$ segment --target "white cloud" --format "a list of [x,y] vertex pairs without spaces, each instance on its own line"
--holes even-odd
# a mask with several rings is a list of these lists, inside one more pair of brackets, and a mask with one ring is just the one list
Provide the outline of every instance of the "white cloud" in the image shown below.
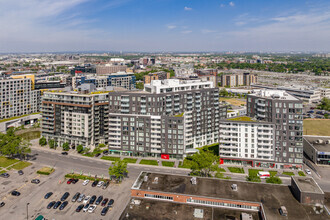
[[225,4],[220,4],[220,7],[225,7]]
[[234,7],[235,5],[235,3],[231,1],[230,3],[229,1],[229,6]]
[[191,30],[185,30],[180,32],[183,34],[188,34],[192,32]]
[[168,30],[169,29],[174,29],[178,27],[175,25],[167,25]]
[[202,29],[201,31],[203,34],[214,33],[218,31],[207,29]]
[[186,11],[191,11],[192,9],[192,8],[185,6],[184,9]]

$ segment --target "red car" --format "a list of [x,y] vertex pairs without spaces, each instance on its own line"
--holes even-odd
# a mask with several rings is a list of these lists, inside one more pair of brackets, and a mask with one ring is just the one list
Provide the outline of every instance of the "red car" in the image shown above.
[[74,180],[75,179],[69,179],[67,182],[67,184],[71,184]]
[[106,198],[102,201],[101,206],[105,206],[107,204],[108,200],[108,198]]

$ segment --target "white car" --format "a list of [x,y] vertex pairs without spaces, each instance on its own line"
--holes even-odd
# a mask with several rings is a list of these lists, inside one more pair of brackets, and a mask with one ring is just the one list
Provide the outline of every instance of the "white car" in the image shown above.
[[309,169],[305,169],[305,172],[309,175],[311,175],[312,174],[310,170]]
[[90,181],[91,180],[86,180],[83,182],[83,186],[86,186]]
[[86,196],[83,201],[84,204],[86,204],[89,200],[91,197],[92,196]]
[[95,205],[91,205],[90,207],[89,205],[88,211],[89,213],[93,213],[97,206]]
[[84,194],[80,194],[79,199],[78,197],[77,202],[82,202],[85,197],[85,195]]
[[90,204],[86,204],[83,209],[83,212],[87,212],[90,206]]
[[97,187],[101,187],[104,183],[104,181],[100,181],[97,185]]

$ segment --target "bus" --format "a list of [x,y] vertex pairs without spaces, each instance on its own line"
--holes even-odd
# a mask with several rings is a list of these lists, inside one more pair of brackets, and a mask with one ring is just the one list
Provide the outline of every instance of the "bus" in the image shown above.
[[258,174],[259,177],[265,179],[265,178],[269,178],[270,177],[270,173],[268,172],[263,171],[259,171]]

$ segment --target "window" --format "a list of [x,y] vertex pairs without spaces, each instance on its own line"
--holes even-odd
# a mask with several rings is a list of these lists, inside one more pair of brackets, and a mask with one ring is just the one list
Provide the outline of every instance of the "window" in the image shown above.
[[156,195],[150,194],[146,194],[144,195],[146,198],[157,199],[168,200],[173,201],[173,197],[167,196]]

